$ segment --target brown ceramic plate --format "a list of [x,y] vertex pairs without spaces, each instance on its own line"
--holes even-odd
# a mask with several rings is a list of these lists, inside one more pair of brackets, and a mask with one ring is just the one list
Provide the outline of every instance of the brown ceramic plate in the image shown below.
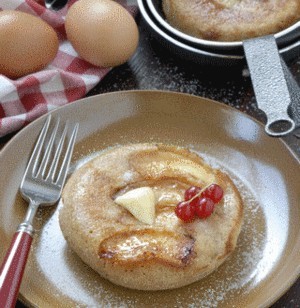
[[[84,264],[67,246],[58,224],[58,215],[59,205],[55,208],[45,208],[39,212],[35,220],[37,231],[21,288],[21,299],[30,306],[47,307],[103,306],[122,307],[158,307],[193,306],[251,307],[268,306],[284,293],[300,274],[300,163],[282,141],[266,136],[263,126],[244,114],[222,104],[198,97],[176,93],[148,91],[132,91],[106,94],[81,100],[53,112],[55,116],[80,122],[80,130],[74,154],[74,162],[81,162],[94,153],[113,145],[135,142],[163,142],[183,146],[198,152],[213,165],[221,168],[230,174],[240,190],[245,203],[245,220],[236,251],[218,270],[203,280],[186,287],[175,290],[154,292],[140,292],[115,286],[101,278]],[[46,117],[42,117],[24,129],[9,142],[0,154],[1,185],[0,200],[0,257],[2,258],[17,225],[22,219],[27,207],[17,192],[27,160],[33,144]]]

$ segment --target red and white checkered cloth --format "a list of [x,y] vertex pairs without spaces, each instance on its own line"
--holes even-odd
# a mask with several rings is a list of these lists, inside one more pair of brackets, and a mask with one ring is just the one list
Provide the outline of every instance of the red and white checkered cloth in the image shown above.
[[[47,9],[43,6],[44,0],[39,3],[34,0],[0,0],[0,11],[5,9],[18,10],[38,16],[52,26],[57,33],[60,41],[59,50],[54,60],[43,70],[23,77],[16,80],[12,80],[0,74],[0,137],[4,136],[21,128],[38,117],[53,109],[71,102],[83,97],[91,89],[107,74],[110,69],[106,68],[96,67],[78,57],[78,55],[69,42],[66,37],[64,25],[64,21],[68,8],[77,0],[70,0],[67,6],[59,12],[55,12]],[[136,5],[131,5],[132,1],[118,0],[118,2],[128,9],[133,15],[136,13]],[[26,61],[26,54],[23,59]]]

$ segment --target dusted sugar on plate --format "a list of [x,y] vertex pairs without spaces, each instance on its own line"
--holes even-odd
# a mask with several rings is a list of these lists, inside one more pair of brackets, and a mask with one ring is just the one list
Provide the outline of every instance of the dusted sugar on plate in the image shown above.
[[199,38],[214,41],[239,41],[251,38],[270,34],[274,34],[292,25],[300,20],[300,2],[297,0],[267,0],[263,1],[257,0],[192,0],[188,1],[178,0],[162,0],[162,6],[166,19],[170,25],[189,35]]
[[59,215],[59,222],[64,236],[70,247],[78,254],[81,259],[103,277],[118,285],[139,290],[161,290],[181,287],[199,280],[209,274],[222,264],[235,249],[243,218],[243,204],[238,190],[227,174],[210,166],[198,155],[186,149],[169,145],[144,143],[119,146],[104,151],[78,169],[72,174],[63,191],[62,200],[63,205]]

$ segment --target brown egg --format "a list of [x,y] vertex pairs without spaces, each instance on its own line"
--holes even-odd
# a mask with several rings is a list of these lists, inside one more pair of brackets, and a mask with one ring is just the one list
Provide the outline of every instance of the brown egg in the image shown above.
[[83,59],[97,66],[101,66],[106,67],[119,65],[125,62],[132,56],[136,49],[139,37],[138,29],[134,19],[126,9],[114,1],[108,0],[79,0],[70,8],[67,14],[65,24],[67,36],[74,48]]
[[38,71],[42,69],[53,60],[57,53],[59,44],[57,35],[53,28],[41,19],[32,15],[18,11],[5,10],[0,13],[0,73],[10,78],[17,78]]

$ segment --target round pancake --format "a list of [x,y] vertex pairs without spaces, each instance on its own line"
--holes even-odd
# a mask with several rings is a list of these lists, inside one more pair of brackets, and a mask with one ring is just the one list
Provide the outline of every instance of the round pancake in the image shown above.
[[300,0],[197,0],[191,0],[187,1],[181,0],[162,0],[163,9],[166,19],[172,26],[189,35],[200,38],[213,41],[240,41],[251,38],[270,34],[274,34],[292,25],[300,20]]
[[[186,149],[159,144],[132,144],[109,149],[82,166],[71,175],[63,191],[62,199],[63,203],[59,216],[60,226],[65,238],[72,249],[79,255],[82,260],[101,275],[117,285],[140,290],[158,290],[176,288],[195,282],[215,270],[235,249],[243,218],[243,207],[240,195],[229,176],[222,172],[207,165],[202,158]],[[212,183],[218,183],[224,190],[224,196],[212,215],[206,219],[197,219],[187,224],[176,217],[174,211],[176,204],[183,199],[184,191],[192,185],[204,187]],[[151,225],[140,222],[127,210],[114,202],[115,198],[133,189],[146,186],[154,190],[155,196],[155,221]]]

